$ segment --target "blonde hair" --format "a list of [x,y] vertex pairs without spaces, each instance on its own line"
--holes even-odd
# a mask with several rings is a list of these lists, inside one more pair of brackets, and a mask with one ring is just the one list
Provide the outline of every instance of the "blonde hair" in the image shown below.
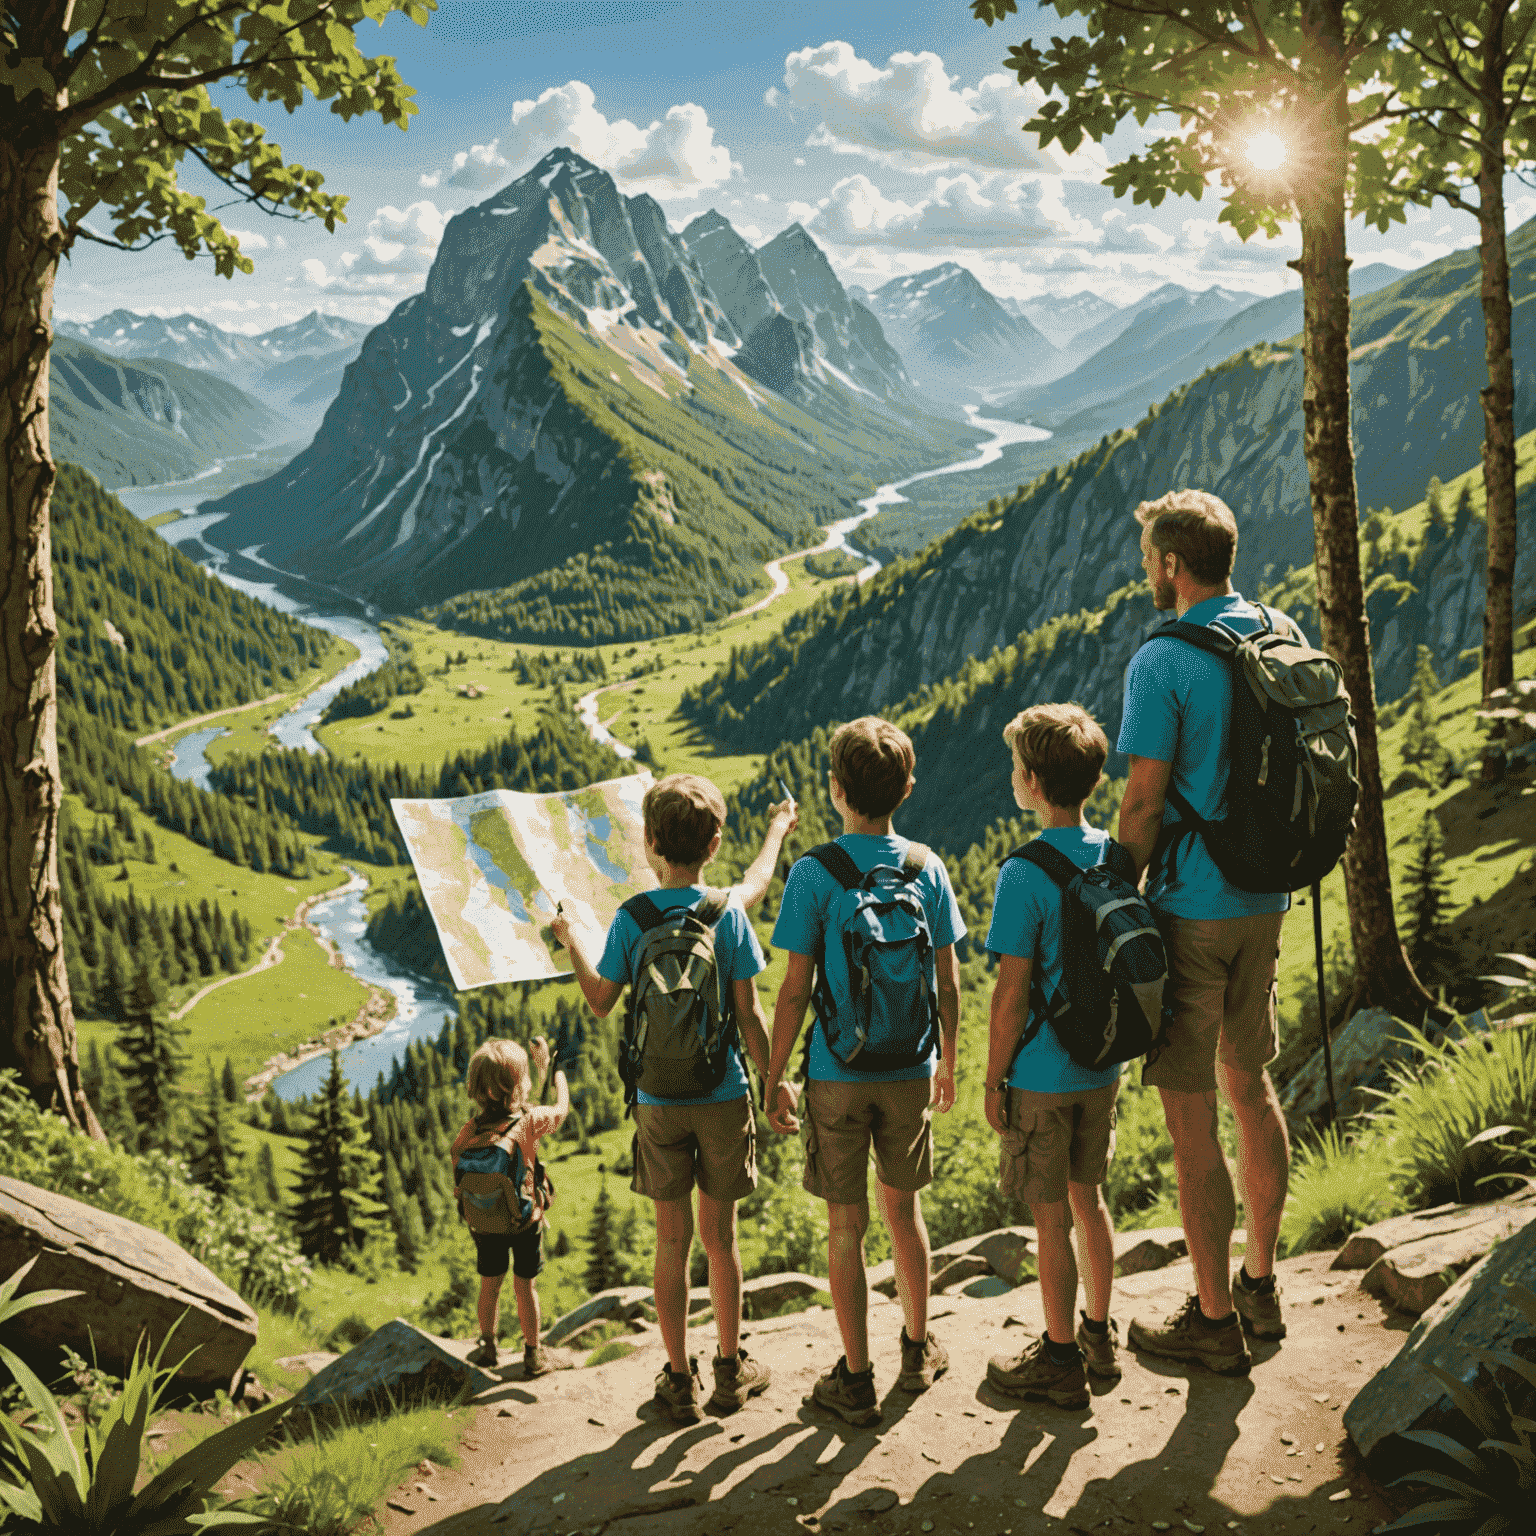
[[1090,713],[1075,703],[1038,704],[1021,712],[1003,728],[1003,737],[1022,769],[1036,777],[1049,803],[1067,810],[1083,803],[1097,784],[1107,757],[1108,745],[1106,735]]
[[531,1094],[531,1076],[528,1056],[524,1047],[509,1039],[493,1037],[486,1040],[472,1055],[467,1069],[466,1092],[483,1113],[496,1106],[514,1114],[525,1106]]
[[1238,531],[1234,515],[1222,498],[1203,490],[1185,489],[1140,504],[1135,511],[1135,518],[1147,532],[1151,545],[1162,554],[1175,553],[1183,562],[1197,582],[1214,586],[1231,578],[1238,544]]

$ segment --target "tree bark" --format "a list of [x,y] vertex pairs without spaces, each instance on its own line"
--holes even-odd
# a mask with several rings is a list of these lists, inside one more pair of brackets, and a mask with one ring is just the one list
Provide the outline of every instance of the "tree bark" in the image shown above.
[[1516,558],[1516,461],[1510,291],[1503,190],[1506,131],[1510,112],[1503,82],[1507,66],[1504,35],[1505,8],[1495,6],[1484,42],[1479,128],[1480,152],[1478,176],[1482,307],[1485,321],[1485,347],[1489,384],[1479,393],[1486,422],[1482,454],[1486,509],[1487,563],[1482,656],[1482,698],[1513,683],[1513,587]]
[[1431,999],[1413,971],[1396,928],[1384,814],[1369,633],[1358,541],[1358,505],[1351,431],[1348,259],[1346,248],[1345,198],[1350,146],[1341,0],[1305,0],[1304,11],[1313,50],[1312,84],[1316,111],[1306,184],[1296,192],[1303,247],[1299,263],[1304,295],[1304,449],[1310,483],[1315,535],[1315,569],[1323,648],[1339,661],[1353,705],[1359,749],[1360,802],[1343,863],[1356,977],[1355,1005],[1381,1004],[1400,1016],[1421,1019]]
[[56,840],[62,795],[56,737],[55,621],[48,505],[56,471],[49,450],[48,401],[53,286],[62,243],[57,202],[60,145],[50,131],[38,132],[53,112],[26,109],[8,92],[0,100],[0,451],[5,458],[0,468],[0,1068],[15,1068],[35,1099],[96,1138],[103,1134],[81,1084],[76,1034],[65,962]]

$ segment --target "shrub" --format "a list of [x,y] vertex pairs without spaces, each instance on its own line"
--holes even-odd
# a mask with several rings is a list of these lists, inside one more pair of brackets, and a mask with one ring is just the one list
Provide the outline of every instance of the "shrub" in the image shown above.
[[1536,1028],[1526,1026],[1432,1044],[1423,1032],[1404,1026],[1421,1061],[1392,1067],[1392,1085],[1373,1117],[1391,1161],[1394,1180],[1412,1208],[1455,1200],[1479,1200],[1511,1188],[1536,1167]]
[[599,1366],[625,1357],[635,1352],[637,1346],[625,1340],[614,1340],[604,1344],[590,1355],[585,1363],[587,1367]]
[[1280,1252],[1294,1254],[1340,1246],[1353,1232],[1406,1210],[1406,1202],[1394,1185],[1377,1136],[1350,1139],[1332,1126],[1315,1139],[1297,1147],[1290,1174],[1290,1190],[1280,1229]]
[[762,1256],[753,1269],[754,1275],[793,1271],[817,1275],[826,1273],[827,1231],[824,1204],[807,1194],[797,1183],[773,1183],[758,1208],[758,1226],[764,1245]]
[[[1105,1181],[1105,1195],[1117,1228],[1165,1223],[1149,1219],[1176,1210],[1177,1184],[1173,1153],[1160,1098],[1156,1090],[1131,1081],[1123,1077],[1117,1103],[1116,1150]],[[1176,1213],[1169,1219],[1176,1224]]]

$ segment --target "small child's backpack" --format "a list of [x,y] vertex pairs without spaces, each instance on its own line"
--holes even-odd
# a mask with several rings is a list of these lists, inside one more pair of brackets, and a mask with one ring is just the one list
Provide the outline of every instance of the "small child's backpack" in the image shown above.
[[1101,1070],[1146,1054],[1158,1043],[1163,1031],[1167,959],[1163,940],[1150,908],[1135,887],[1136,869],[1128,850],[1110,838],[1104,862],[1084,870],[1057,849],[1039,838],[1011,852],[1003,862],[1016,858],[1030,862],[1047,874],[1062,892],[1062,982],[1054,996],[1046,998],[1041,964],[1033,966],[1030,1002],[1031,1018],[1015,1053],[1015,1060],[1047,1020],[1071,1059],[1086,1070]]
[[845,849],[834,841],[814,847],[805,856],[816,860],[842,886],[817,953],[812,1003],[832,1055],[849,1070],[874,1073],[921,1066],[929,1060],[938,1036],[938,1014],[934,947],[927,915],[914,884],[925,868],[930,850],[912,842],[900,868],[881,864],[863,875]]
[[1153,868],[1165,860],[1168,879],[1173,879],[1176,848],[1186,838],[1199,835],[1225,878],[1242,891],[1277,893],[1301,889],[1321,879],[1340,860],[1352,828],[1359,794],[1357,744],[1349,698],[1338,661],[1292,634],[1278,632],[1268,610],[1257,604],[1265,628],[1245,638],[1219,623],[1207,626],[1172,620],[1157,627],[1146,638],[1176,637],[1227,662],[1233,684],[1226,814],[1217,822],[1202,818],[1171,784],[1166,795],[1182,820],[1163,829],[1154,847]]
[[734,1001],[728,989],[722,998],[715,953],[715,929],[728,904],[729,891],[707,889],[695,906],[662,910],[644,893],[631,898],[621,908],[639,927],[643,938],[636,954],[620,1049],[620,1074],[626,1088],[626,1104],[632,1108],[640,1091],[661,1099],[703,1099],[723,1083],[736,1037]]
[[517,1138],[525,1117],[522,1113],[476,1132],[454,1158],[455,1195],[465,1222],[473,1233],[501,1236],[516,1236],[542,1225],[554,1198],[554,1185],[537,1153],[530,1165]]

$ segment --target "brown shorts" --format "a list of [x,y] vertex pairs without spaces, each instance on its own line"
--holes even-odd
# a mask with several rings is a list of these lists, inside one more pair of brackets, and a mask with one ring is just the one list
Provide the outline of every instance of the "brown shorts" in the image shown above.
[[1173,1008],[1165,1044],[1148,1056],[1142,1082],[1166,1090],[1202,1093],[1215,1091],[1215,1062],[1244,1071],[1259,1072],[1279,1054],[1276,977],[1283,913],[1207,920],[1166,916],[1161,920],[1169,961],[1168,1000]]
[[801,1135],[805,1150],[804,1189],[831,1204],[862,1204],[868,1202],[868,1156],[872,1146],[877,1178],[889,1188],[901,1191],[917,1191],[927,1186],[933,1178],[931,1116],[932,1078],[893,1082],[851,1083],[809,1080],[800,1104]]
[[706,1196],[721,1201],[742,1199],[756,1188],[755,1119],[749,1095],[725,1103],[692,1105],[637,1105],[632,1151],[634,1168],[630,1189],[659,1202],[688,1198],[696,1182]]
[[1001,1194],[1031,1204],[1061,1202],[1068,1197],[1068,1182],[1097,1186],[1104,1182],[1115,1148],[1116,1106],[1120,1082],[1079,1093],[1050,1093],[1011,1089],[1004,1095],[1009,1127],[1002,1136],[999,1183]]

